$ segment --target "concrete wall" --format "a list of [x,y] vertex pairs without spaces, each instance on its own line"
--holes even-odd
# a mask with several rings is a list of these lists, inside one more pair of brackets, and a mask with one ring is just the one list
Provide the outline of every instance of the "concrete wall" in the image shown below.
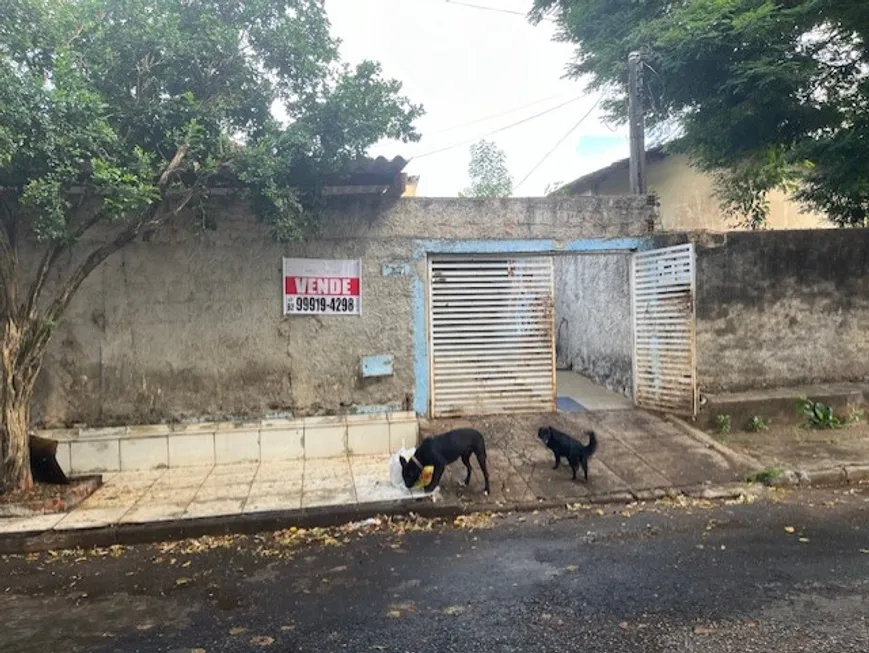
[[[725,231],[740,228],[730,217],[722,213],[712,177],[692,167],[686,155],[669,155],[650,160],[647,168],[649,191],[659,196],[663,228],[668,231],[706,230]],[[780,191],[773,191],[769,196],[770,207],[767,225],[769,229],[797,229],[830,228],[834,227],[823,215],[803,211],[800,205]],[[592,192],[599,195],[616,195],[629,193],[629,177],[626,169],[621,172],[614,172],[595,186]]]
[[626,254],[589,254],[576,256],[560,256],[555,259],[555,297],[556,352],[560,369],[572,369],[615,391],[632,397],[632,339],[630,285],[630,256]]
[[[282,246],[272,241],[266,228],[256,222],[244,205],[229,202],[212,216],[217,230],[196,230],[192,220],[182,221],[114,255],[84,283],[53,338],[38,389],[34,416],[42,425],[144,423],[184,419],[246,417],[291,413],[302,415],[411,408],[424,414],[429,404],[425,270],[427,253],[501,253],[605,250],[643,246],[658,214],[645,197],[471,200],[416,199],[335,202],[314,240]],[[361,317],[282,317],[281,262],[283,256],[362,259],[363,305]],[[362,379],[359,372],[361,355],[393,354],[394,375],[376,379]]]
[[[829,382],[869,380],[869,229],[829,230],[825,229],[782,232],[740,232],[710,236],[695,236],[698,268],[697,331],[698,375],[701,392],[736,391]],[[673,244],[684,236],[658,239],[660,244]]]

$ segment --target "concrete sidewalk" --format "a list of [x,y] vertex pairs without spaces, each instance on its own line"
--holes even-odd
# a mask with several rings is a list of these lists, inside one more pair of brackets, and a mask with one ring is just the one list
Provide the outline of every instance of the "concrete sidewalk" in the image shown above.
[[[12,538],[3,549],[73,546],[95,541],[120,541],[134,533],[139,540],[190,536],[194,533],[260,528],[352,514],[355,518],[379,512],[437,511],[444,514],[478,510],[519,509],[562,503],[650,501],[683,490],[696,494],[698,487],[742,482],[755,468],[688,427],[636,410],[616,410],[595,412],[518,415],[433,422],[423,428],[424,435],[470,424],[486,435],[492,493],[488,498],[482,494],[482,479],[475,461],[471,487],[459,487],[465,469],[459,462],[448,467],[437,494],[445,499],[432,506],[432,496],[408,492],[390,485],[388,456],[341,456],[335,458],[174,468],[104,474],[104,485],[71,512],[0,520],[0,537]],[[548,424],[579,436],[585,429],[595,429],[600,447],[591,462],[589,483],[571,481],[569,467],[552,470],[553,455],[536,439],[537,428]]]
[[[609,410],[577,413],[563,413],[539,415],[513,415],[482,418],[433,421],[420,428],[425,436],[460,426],[471,426],[479,429],[486,437],[493,501],[510,504],[561,499],[568,501],[593,500],[598,497],[633,499],[649,499],[663,496],[670,490],[706,484],[724,484],[742,481],[757,468],[737,455],[729,456],[725,447],[713,447],[704,435],[692,429],[639,410]],[[554,455],[537,439],[538,427],[550,425],[585,440],[583,430],[595,430],[598,440],[598,451],[591,461],[588,483],[572,481],[569,467],[564,462],[559,470],[553,470]],[[446,496],[464,500],[481,501],[481,479],[476,463],[472,462],[475,471],[471,486],[466,490],[459,487],[464,468],[460,463],[449,468],[442,486]]]
[[103,474],[104,485],[70,512],[0,519],[0,535],[79,530],[161,522],[195,520],[200,518],[300,510],[319,507],[376,504],[431,499],[419,492],[411,493],[391,486],[388,468],[389,456],[345,456],[336,458],[300,460],[269,463],[249,463],[109,473]]

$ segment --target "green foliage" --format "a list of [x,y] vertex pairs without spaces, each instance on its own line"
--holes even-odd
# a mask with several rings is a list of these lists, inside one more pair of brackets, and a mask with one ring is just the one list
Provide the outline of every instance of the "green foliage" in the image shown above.
[[482,140],[470,147],[470,160],[468,172],[470,179],[470,187],[459,193],[460,197],[507,197],[511,195],[513,188],[513,180],[506,165],[506,154],[493,142]]
[[[0,185],[43,242],[69,241],[77,235],[74,190],[98,197],[106,221],[134,220],[161,198],[197,190],[196,201],[206,197],[209,186],[242,182],[280,238],[296,235],[307,211],[316,206],[317,178],[339,170],[380,139],[416,140],[413,122],[423,111],[401,95],[401,83],[383,78],[379,64],[368,61],[351,68],[340,63],[322,2],[311,0],[251,0],[241,3],[224,0],[65,0],[0,0],[0,174]],[[276,105],[288,118],[288,125],[280,125],[271,114]]]
[[760,416],[753,416],[746,427],[749,432],[757,433],[762,432],[769,430],[770,425],[770,421]]
[[869,3],[850,0],[664,0],[535,0],[532,21],[551,15],[559,27],[559,39],[577,44],[576,57],[568,71],[574,77],[590,76],[593,87],[609,91],[607,110],[614,119],[626,119],[625,85],[629,52],[641,51],[647,64],[644,74],[648,116],[652,127],[669,128],[681,135],[674,148],[690,154],[697,166],[716,174],[724,206],[748,227],[762,226],[768,209],[764,195],[773,188],[784,187],[810,208],[824,212],[839,225],[865,225],[869,219]]
[[800,413],[806,417],[809,427],[818,430],[839,428],[844,426],[844,422],[839,418],[835,414],[831,407],[821,402],[811,400],[807,398],[801,398],[798,402],[798,409]]
[[759,483],[770,486],[775,485],[780,478],[784,475],[784,471],[777,467],[767,467],[754,474],[748,476],[746,480],[750,483]]
[[729,415],[725,414],[719,414],[715,416],[715,427],[716,431],[720,434],[729,434],[731,431],[731,419]]

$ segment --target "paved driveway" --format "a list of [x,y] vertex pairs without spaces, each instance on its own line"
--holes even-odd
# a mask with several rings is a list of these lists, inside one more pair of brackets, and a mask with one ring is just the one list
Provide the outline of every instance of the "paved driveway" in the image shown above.
[[[423,426],[423,434],[428,435],[460,426],[474,426],[486,436],[493,500],[506,502],[560,499],[576,500],[614,493],[627,493],[643,499],[650,490],[688,487],[704,483],[720,484],[743,480],[751,470],[739,462],[723,455],[676,424],[641,410],[613,410],[595,412],[510,415],[433,421]],[[593,429],[598,437],[598,451],[590,465],[588,484],[572,481],[569,466],[552,471],[553,455],[536,439],[537,428],[552,425],[585,441],[583,431]],[[442,486],[446,494],[472,500],[481,496],[482,480],[475,462],[471,487],[467,490],[456,488],[465,468],[459,462],[449,467]]]

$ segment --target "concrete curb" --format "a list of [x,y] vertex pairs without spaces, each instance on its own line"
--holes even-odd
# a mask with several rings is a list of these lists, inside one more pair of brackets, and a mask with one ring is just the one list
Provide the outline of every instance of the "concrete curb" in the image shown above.
[[869,465],[847,465],[845,466],[810,470],[790,469],[786,470],[769,484],[774,487],[792,487],[803,486],[826,487],[842,487],[863,482],[869,480]]
[[705,485],[680,488],[656,488],[637,491],[607,493],[579,498],[561,498],[509,504],[495,503],[416,502],[395,501],[246,514],[133,524],[125,524],[86,529],[0,534],[0,555],[31,553],[62,549],[125,546],[208,536],[236,534],[244,535],[281,530],[292,526],[303,528],[334,526],[378,516],[397,516],[412,513],[429,518],[449,518],[481,512],[501,513],[556,509],[579,505],[628,504],[682,496],[698,499],[716,500],[735,499],[755,492],[750,485],[736,483],[727,485]]
[[730,461],[735,462],[741,465],[757,470],[763,469],[766,466],[760,461],[747,454],[737,452],[717,441],[706,433],[701,430],[682,420],[671,415],[664,415],[663,419],[679,428],[687,435],[705,446],[714,450]]

